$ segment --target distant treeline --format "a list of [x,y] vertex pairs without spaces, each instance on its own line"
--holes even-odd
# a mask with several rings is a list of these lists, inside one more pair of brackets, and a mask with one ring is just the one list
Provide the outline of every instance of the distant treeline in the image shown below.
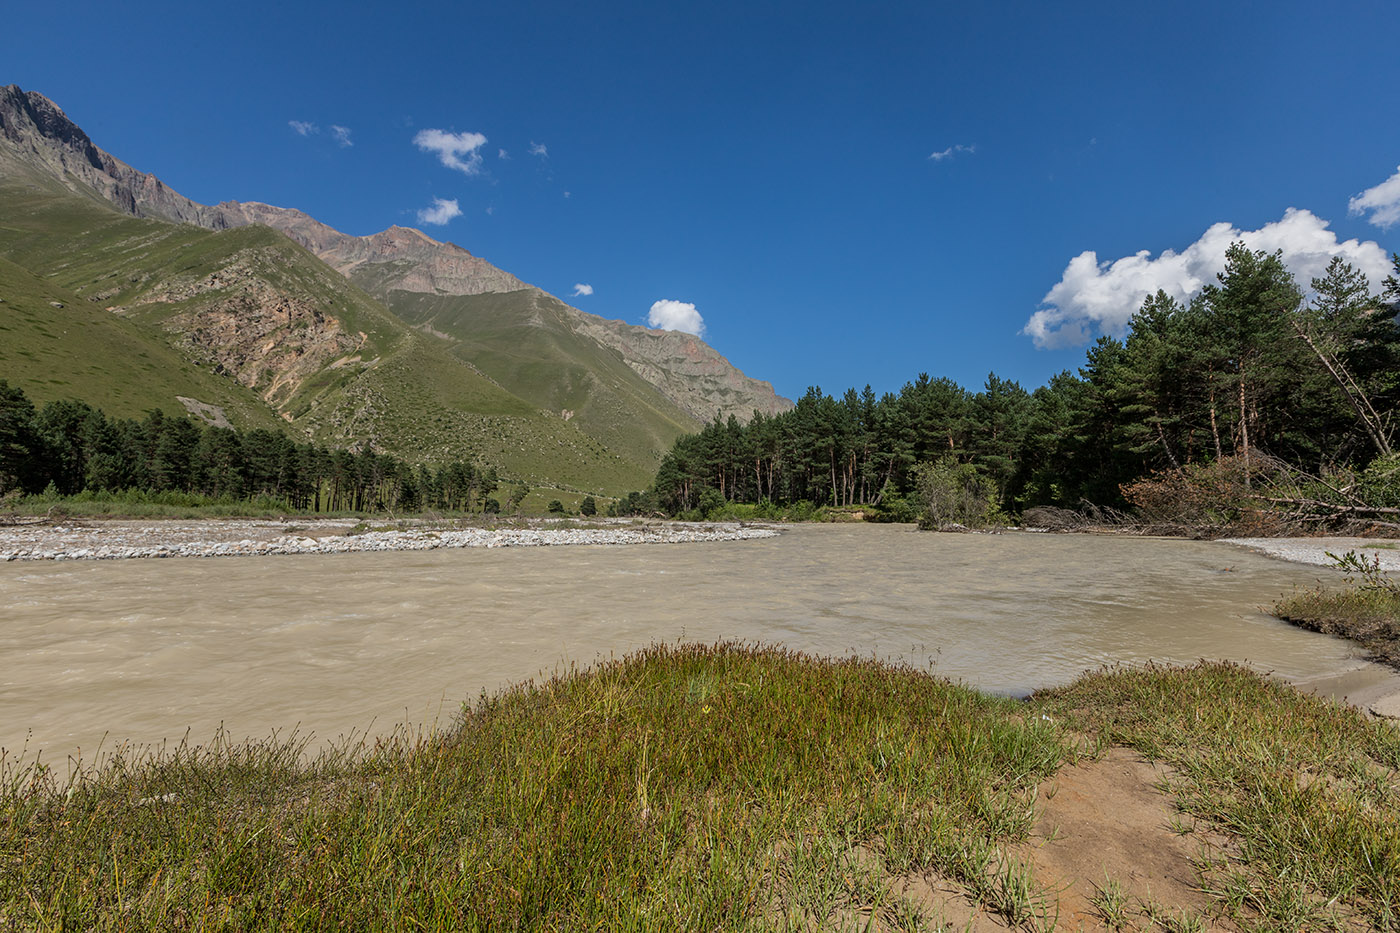
[[266,430],[240,431],[203,425],[154,410],[143,420],[108,418],[102,411],[80,401],[52,401],[37,410],[21,389],[0,379],[0,495],[14,490],[62,495],[140,490],[157,494],[175,492],[221,500],[271,499],[285,503],[289,509],[319,511],[492,510],[498,481],[495,469],[458,461],[432,470],[365,447],[355,452],[295,442],[282,434]]
[[790,412],[741,425],[732,418],[680,439],[665,457],[646,500],[672,514],[716,511],[727,503],[847,505],[864,503],[904,511],[930,465],[941,462],[970,466],[994,487],[1000,508],[1014,512],[1036,505],[1121,504],[1123,486],[1152,473],[1259,452],[1323,475],[1389,454],[1400,389],[1400,254],[1380,296],[1371,294],[1364,274],[1335,259],[1307,301],[1277,253],[1252,252],[1238,242],[1229,249],[1224,273],[1186,306],[1160,291],[1147,299],[1131,320],[1124,340],[1106,336],[1094,342],[1077,374],[1064,371],[1033,392],[992,373],[977,393],[948,380],[921,375],[896,394],[849,390],[839,400],[812,387]]

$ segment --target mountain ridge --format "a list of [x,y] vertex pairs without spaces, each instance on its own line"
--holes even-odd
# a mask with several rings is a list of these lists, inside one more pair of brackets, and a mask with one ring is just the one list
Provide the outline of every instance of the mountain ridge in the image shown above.
[[[659,331],[586,313],[492,265],[459,245],[438,241],[415,229],[395,225],[367,237],[345,234],[299,210],[255,202],[225,201],[208,207],[183,196],[151,174],[140,171],[100,149],[54,102],[41,94],[11,85],[0,88],[0,140],[25,161],[42,165],[73,193],[86,194],[73,180],[95,192],[117,209],[136,217],[154,217],[217,231],[255,224],[277,229],[392,308],[392,292],[463,296],[534,290],[568,309],[561,325],[620,354],[630,369],[691,418],[702,423],[732,415],[746,422],[755,410],[772,415],[792,408],[792,402],[777,395],[771,384],[746,375],[698,337],[674,331]],[[25,124],[56,145],[39,145]]]

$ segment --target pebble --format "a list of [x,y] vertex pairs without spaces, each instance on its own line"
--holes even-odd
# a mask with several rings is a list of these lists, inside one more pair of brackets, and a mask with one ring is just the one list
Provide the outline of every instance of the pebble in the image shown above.
[[306,523],[295,525],[295,532],[285,524],[267,521],[243,520],[231,522],[95,522],[90,526],[0,526],[0,561],[97,560],[180,557],[220,557],[408,551],[478,547],[537,547],[546,546],[668,544],[743,540],[777,537],[776,530],[733,523],[666,523],[587,528],[561,528],[542,525],[519,528],[409,529],[347,533],[347,525],[326,525],[320,534],[307,534]]

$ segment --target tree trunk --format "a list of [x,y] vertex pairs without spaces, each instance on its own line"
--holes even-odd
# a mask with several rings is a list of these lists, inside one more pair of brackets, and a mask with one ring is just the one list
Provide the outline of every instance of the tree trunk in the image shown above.
[[1381,420],[1365,394],[1352,378],[1339,359],[1323,352],[1300,325],[1295,320],[1294,327],[1300,338],[1304,340],[1335,381],[1362,422],[1369,436],[1381,455],[1389,456],[1392,450],[1383,428]]
[[1180,464],[1171,449],[1166,437],[1160,420],[1157,420],[1156,425],[1160,441],[1167,456],[1173,468],[1180,469]]
[[1215,393],[1213,387],[1209,393],[1210,422],[1213,436],[1216,459],[1219,460],[1223,458],[1217,415]]
[[1248,427],[1248,414],[1246,406],[1246,396],[1245,379],[1241,377],[1238,390],[1240,413],[1241,444],[1245,465],[1245,487],[1250,488],[1249,455],[1250,449]]

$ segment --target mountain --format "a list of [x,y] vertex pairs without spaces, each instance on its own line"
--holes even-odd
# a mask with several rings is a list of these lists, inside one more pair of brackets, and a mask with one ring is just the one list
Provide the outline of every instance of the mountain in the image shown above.
[[[140,172],[99,149],[55,104],[36,92],[23,92],[14,85],[0,89],[0,138],[27,152],[30,163],[43,165],[77,192],[94,191],[123,212],[142,217],[155,217],[220,230],[259,223],[281,231],[371,293],[385,299],[394,291],[461,296],[518,291],[542,292],[454,244],[441,243],[416,230],[396,226],[370,236],[358,237],[342,233],[297,210],[250,202],[229,201],[207,207],[180,195],[151,175]],[[630,367],[693,417],[705,421],[733,414],[746,421],[755,409],[769,415],[789,409],[792,402],[775,395],[771,385],[745,376],[699,338],[601,319],[566,305],[570,325],[587,333],[588,337],[619,352]],[[668,368],[680,362],[686,373]]]
[[347,444],[367,442],[417,461],[478,454],[524,481],[605,494],[643,486],[674,439],[713,417],[789,408],[766,383],[750,380],[697,338],[607,321],[581,312],[462,249],[400,226],[364,238],[343,234],[298,211],[255,203],[198,204],[101,150],[42,94],[0,87],[0,260],[0,326],[9,331],[0,347],[0,376],[19,383],[37,400],[79,396],[123,415],[154,407],[223,411],[234,423],[258,424],[277,419],[320,441]]
[[[207,224],[233,226],[255,222],[280,230],[397,311],[415,299],[395,297],[398,291],[413,295],[460,296],[521,292],[509,303],[526,314],[543,301],[558,310],[554,324],[618,352],[626,365],[694,419],[705,422],[734,415],[746,423],[756,409],[769,416],[792,408],[791,401],[777,396],[769,383],[746,376],[700,338],[685,333],[652,329],[603,318],[581,311],[495,267],[454,244],[441,243],[416,230],[396,226],[365,238],[342,234],[299,211],[250,202],[222,202],[205,215]],[[471,315],[470,302],[459,306],[460,314]],[[540,316],[531,316],[536,326],[549,326]]]

